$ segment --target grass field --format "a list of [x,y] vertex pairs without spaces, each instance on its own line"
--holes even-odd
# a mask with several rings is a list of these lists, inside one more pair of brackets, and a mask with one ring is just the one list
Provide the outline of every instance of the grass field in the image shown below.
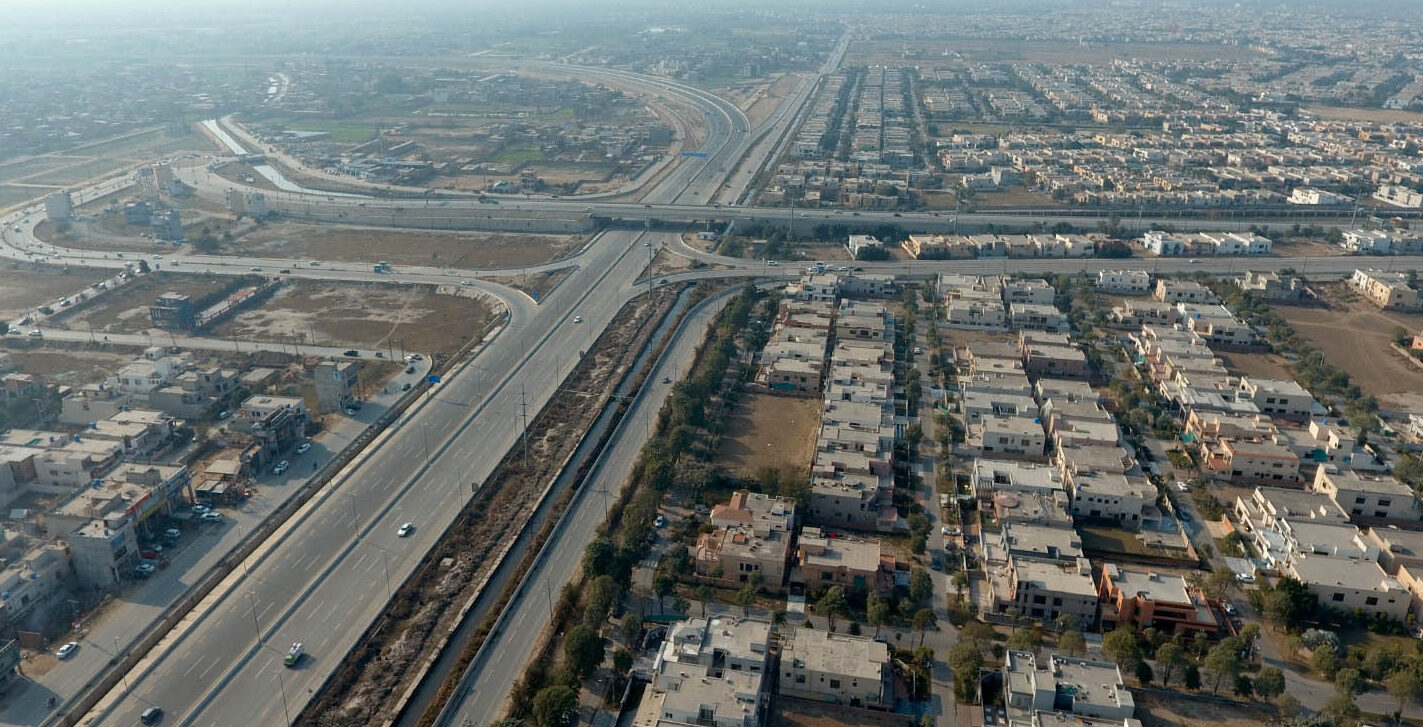
[[537,161],[544,158],[543,152],[536,144],[524,142],[507,144],[494,155],[492,161],[516,167],[531,161]]

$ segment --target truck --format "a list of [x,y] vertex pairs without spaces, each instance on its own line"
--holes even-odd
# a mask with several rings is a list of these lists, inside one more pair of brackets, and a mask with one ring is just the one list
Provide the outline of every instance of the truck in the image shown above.
[[303,644],[300,642],[294,642],[284,657],[283,663],[287,668],[295,667],[301,659],[303,654]]
[[381,261],[373,265],[373,272],[378,273],[388,273],[392,271],[389,263],[385,261]]

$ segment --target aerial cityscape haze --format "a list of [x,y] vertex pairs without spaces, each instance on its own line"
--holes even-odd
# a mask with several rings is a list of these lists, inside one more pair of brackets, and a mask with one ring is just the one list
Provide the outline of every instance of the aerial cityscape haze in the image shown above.
[[0,725],[667,727],[1170,727],[1200,724],[1344,727],[1423,724],[1423,9],[1410,3],[1099,0],[976,2],[580,2],[11,0],[0,50]]

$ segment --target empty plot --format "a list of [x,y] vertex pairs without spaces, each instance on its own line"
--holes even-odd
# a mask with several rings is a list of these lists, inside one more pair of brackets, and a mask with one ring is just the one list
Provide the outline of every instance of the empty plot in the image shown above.
[[77,292],[112,274],[100,271],[77,271],[65,272],[60,268],[27,264],[7,263],[0,272],[0,277],[5,280],[0,286],[0,317],[11,319],[18,317],[28,310],[51,301],[62,295]]
[[577,249],[584,241],[583,236],[394,230],[382,228],[322,226],[282,223],[265,225],[223,246],[225,254],[287,257],[319,260],[372,262],[384,260],[396,265],[445,266],[464,269],[517,267],[555,260]]
[[1345,371],[1365,392],[1386,400],[1393,395],[1408,395],[1423,391],[1423,373],[1409,364],[1402,355],[1392,349],[1391,342],[1396,330],[1400,328],[1416,333],[1423,328],[1423,316],[1375,310],[1363,304],[1351,304],[1346,308],[1330,309],[1279,307],[1275,310],[1317,348],[1329,362]]
[[809,470],[819,428],[821,399],[752,394],[743,398],[727,421],[727,429],[717,456],[727,468],[740,477],[754,478],[762,467],[777,467],[784,473],[803,473]]

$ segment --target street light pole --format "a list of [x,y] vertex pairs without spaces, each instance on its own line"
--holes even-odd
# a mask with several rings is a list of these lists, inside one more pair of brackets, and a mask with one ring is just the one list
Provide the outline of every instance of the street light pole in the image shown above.
[[255,594],[250,591],[247,594],[248,599],[256,633],[257,640],[260,645],[262,637],[255,604]]

